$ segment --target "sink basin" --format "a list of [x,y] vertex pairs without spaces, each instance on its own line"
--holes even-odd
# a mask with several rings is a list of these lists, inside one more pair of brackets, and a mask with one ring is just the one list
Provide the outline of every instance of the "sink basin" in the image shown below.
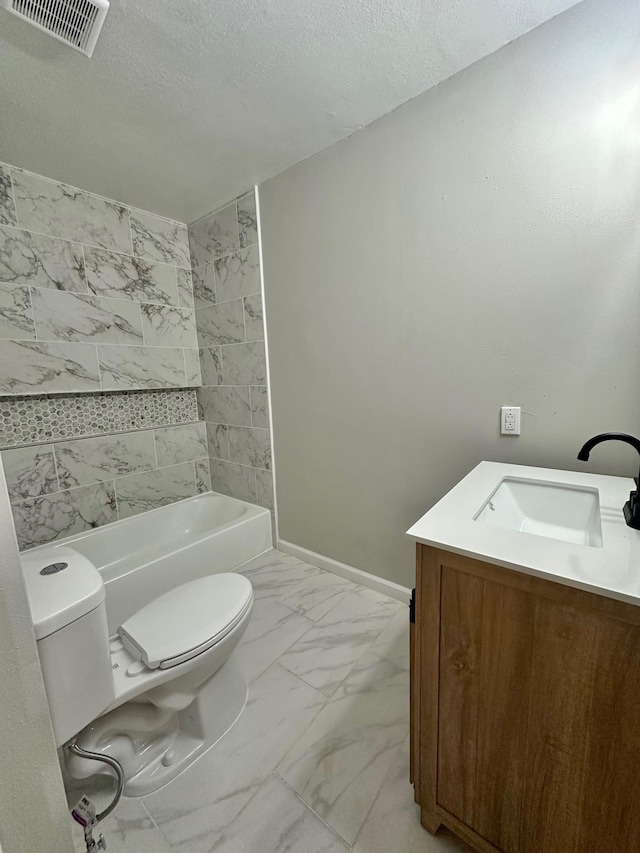
[[491,526],[514,530],[567,542],[594,547],[603,547],[598,490],[557,483],[510,477],[505,477],[475,515],[474,520]]

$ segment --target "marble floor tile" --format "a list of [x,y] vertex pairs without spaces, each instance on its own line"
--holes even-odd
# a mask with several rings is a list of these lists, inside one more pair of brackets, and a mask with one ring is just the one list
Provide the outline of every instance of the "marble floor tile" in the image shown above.
[[251,581],[256,599],[268,599],[274,601],[279,601],[298,586],[301,581],[309,580],[321,574],[321,570],[291,556],[275,550],[271,550],[240,567],[238,571],[248,577]]
[[243,638],[235,653],[246,678],[250,683],[273,663],[280,658],[282,654],[306,632],[311,622],[278,602],[270,602],[266,600],[259,600],[255,602],[251,621]]
[[328,696],[332,695],[362,655],[372,644],[386,626],[388,621],[398,610],[399,603],[371,591],[359,587],[345,596],[282,656],[281,662],[288,669]]
[[350,592],[355,589],[356,585],[345,579],[326,571],[320,571],[318,575],[303,580],[286,595],[281,599],[284,605],[314,621],[318,621],[324,616]]
[[247,705],[238,721],[226,735],[174,781],[159,791],[144,798],[145,806],[173,847],[183,853],[208,853],[224,831],[236,817],[285,752],[308,726],[323,706],[325,698],[275,663],[251,685]]
[[264,853],[281,853],[287,851],[302,853],[347,853],[348,848],[295,794],[280,778],[274,775],[260,788],[238,817],[225,832],[212,853],[247,853],[253,851]]
[[393,613],[403,610],[407,612],[408,604],[400,601],[376,590],[362,585],[357,585],[356,592],[365,599],[380,606]]
[[349,845],[353,844],[409,731],[409,672],[405,669],[368,651],[358,663],[333,698],[327,704],[277,768],[279,774]]
[[[99,828],[94,836],[96,840],[100,831],[104,835],[109,853],[173,853],[172,848],[156,827],[141,801],[126,798],[121,801],[116,810]],[[81,826],[74,824],[73,836],[75,853],[86,853],[86,847]]]
[[389,621],[384,629],[372,645],[371,650],[381,657],[391,661],[408,670],[410,661],[409,650],[409,631],[410,627],[408,605],[402,606]]
[[352,853],[388,853],[393,850],[405,853],[472,853],[471,848],[445,829],[441,829],[436,836],[432,836],[420,824],[420,809],[414,801],[414,791],[409,779],[409,748],[407,740],[398,754],[384,782],[381,790],[358,836]]

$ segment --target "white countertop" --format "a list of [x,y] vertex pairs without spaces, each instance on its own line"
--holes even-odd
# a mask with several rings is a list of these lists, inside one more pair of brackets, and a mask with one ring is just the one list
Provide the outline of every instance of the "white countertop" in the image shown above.
[[[475,468],[407,531],[407,535],[422,543],[505,567],[640,606],[640,532],[627,527],[621,510],[635,486],[633,479],[490,462],[484,461]],[[473,520],[475,515],[504,477],[520,477],[598,489],[599,494],[603,542],[602,548],[574,544],[527,533],[493,527]]]

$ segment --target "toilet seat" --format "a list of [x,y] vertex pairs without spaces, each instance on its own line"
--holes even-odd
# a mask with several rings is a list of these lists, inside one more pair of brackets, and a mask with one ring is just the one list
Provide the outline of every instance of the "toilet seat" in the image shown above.
[[251,582],[240,574],[225,573],[201,578],[179,586],[152,601],[123,623],[117,631],[126,650],[134,659],[142,662],[149,669],[166,669],[191,660],[219,643],[243,618],[252,605],[253,598]]

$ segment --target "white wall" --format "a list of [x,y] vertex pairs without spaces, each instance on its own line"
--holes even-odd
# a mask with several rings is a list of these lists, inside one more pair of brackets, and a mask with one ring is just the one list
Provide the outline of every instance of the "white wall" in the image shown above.
[[72,853],[71,829],[72,823],[67,808],[29,610],[18,559],[18,552],[3,470],[0,463],[0,647],[2,651],[0,682],[0,841],[3,853],[41,853]]
[[[412,579],[412,547],[403,534],[405,529],[482,458],[577,469],[576,453],[584,439],[602,430],[640,431],[640,6],[630,0],[603,0],[579,5],[346,140],[279,175],[260,188],[280,532],[283,539],[407,585]],[[639,461],[630,448],[609,445],[594,451],[590,470],[632,475]],[[517,439],[498,436],[498,413],[501,404],[520,404],[523,409],[523,435]]]

